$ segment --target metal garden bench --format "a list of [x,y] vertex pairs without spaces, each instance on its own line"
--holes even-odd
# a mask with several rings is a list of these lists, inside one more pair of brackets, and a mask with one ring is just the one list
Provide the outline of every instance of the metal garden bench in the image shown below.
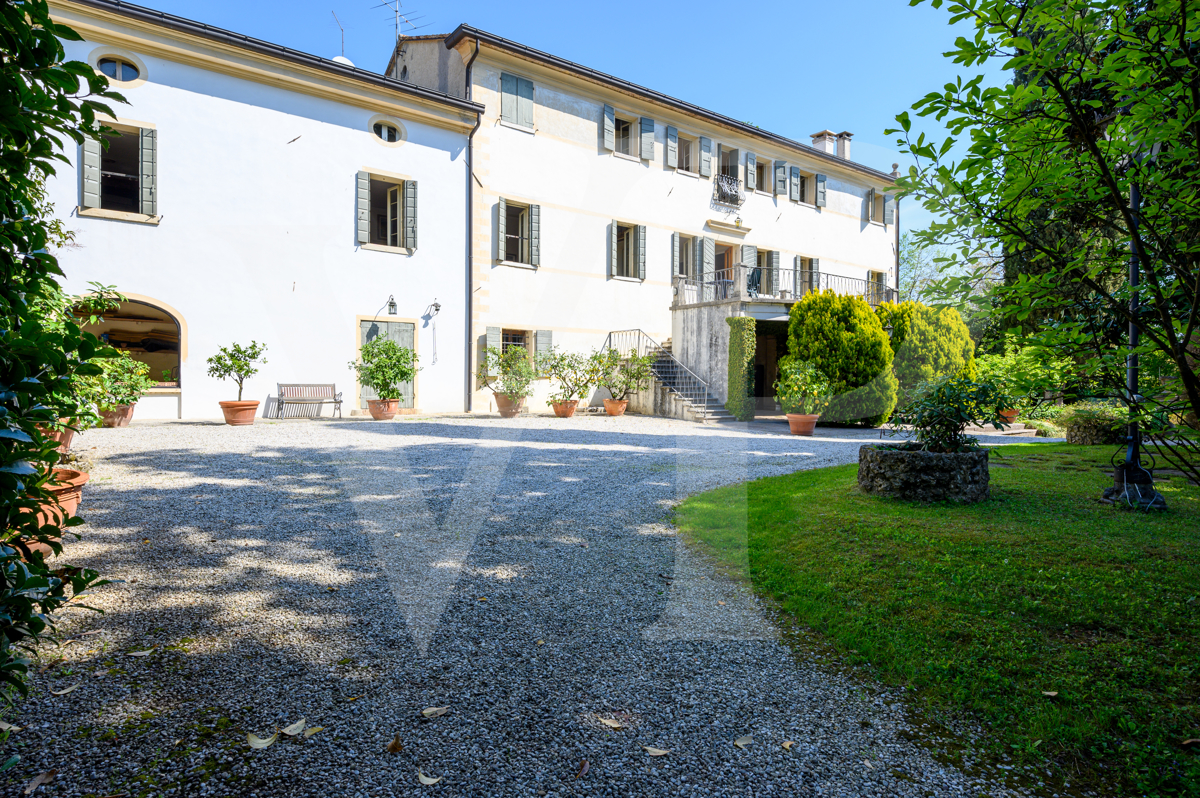
[[342,401],[342,394],[336,391],[336,384],[287,384],[279,383],[278,386],[275,417],[281,419],[284,406],[288,404],[307,405],[321,405],[329,403],[334,405],[338,418],[342,417],[341,405]]

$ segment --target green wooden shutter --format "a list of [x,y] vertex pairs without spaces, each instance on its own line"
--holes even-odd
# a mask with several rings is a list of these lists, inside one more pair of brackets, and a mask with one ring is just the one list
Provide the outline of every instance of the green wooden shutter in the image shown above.
[[700,137],[700,144],[699,173],[701,177],[712,177],[712,142],[710,138]]
[[885,195],[884,200],[883,221],[885,225],[890,225],[894,224],[895,218],[895,196]]
[[781,261],[779,251],[771,251],[768,255],[768,260],[767,264],[770,276],[770,293],[774,295],[778,294],[780,283],[780,274],[779,276]]
[[139,183],[140,211],[143,215],[157,216],[157,131],[153,129],[140,129],[139,138],[139,160],[140,164]]
[[517,124],[517,77],[505,73],[501,75],[501,120],[513,124]]
[[666,137],[666,166],[669,168],[678,168],[678,132],[676,128],[668,126]]
[[867,190],[865,201],[866,221],[871,222],[874,218],[875,191],[872,187]]
[[672,254],[671,271],[672,279],[680,273],[680,234],[676,232],[672,234]]
[[819,207],[825,207],[827,202],[826,195],[826,176],[822,174],[816,174],[816,194],[814,204]]
[[536,266],[540,265],[540,205],[530,205],[529,210],[530,264]]
[[774,162],[774,188],[773,193],[778,196],[787,195],[788,191],[787,165],[785,161],[779,160]]
[[410,179],[403,182],[403,221],[404,239],[403,246],[413,249],[418,247],[418,227],[417,223],[418,207],[418,182]]
[[818,281],[820,272],[819,259],[817,258],[810,258],[810,269],[813,275],[814,281]]
[[81,184],[81,208],[101,208],[101,169],[102,147],[101,142],[97,139],[85,138],[81,147],[81,168],[80,172]]
[[530,80],[518,77],[517,82],[516,124],[529,128],[533,128],[533,85]]
[[752,268],[757,266],[757,249],[756,245],[742,245],[741,250],[741,264],[748,267]]
[[603,105],[603,112],[602,128],[603,132],[603,146],[605,150],[611,151],[615,151],[615,109],[609,105]]
[[640,117],[640,156],[641,160],[653,160],[654,156],[655,128],[655,123],[653,119],[645,117]]
[[638,279],[645,280],[646,248],[647,230],[645,225],[638,225],[636,228],[636,239],[637,259]]
[[360,245],[370,243],[370,176],[368,172],[358,171],[356,180],[357,241]]
[[494,349],[499,353],[502,348],[502,328],[493,326],[487,326],[484,345],[484,350],[481,354],[481,361],[479,371],[487,374],[490,376],[494,376],[493,372],[489,369],[494,365],[488,355],[489,350]]
[[391,186],[387,192],[387,212],[386,245],[400,247],[403,242],[402,232],[401,191],[401,186]]
[[699,279],[703,272],[703,265],[704,249],[702,243],[697,238],[693,237],[691,246],[692,254],[692,260],[690,276],[694,279]]
[[497,240],[497,251],[496,258],[499,260],[505,260],[506,248],[506,220],[507,216],[505,199],[501,197],[498,201]]
[[793,165],[790,169],[789,196],[790,200],[796,202],[801,201],[800,186],[800,172],[799,167]]
[[747,192],[756,190],[757,186],[756,157],[754,153],[747,153],[746,158],[746,174],[745,187]]
[[617,273],[618,239],[618,221],[612,220],[610,226],[610,239],[609,260],[608,277],[615,277]]
[[793,298],[798,299],[803,295],[803,289],[801,275],[803,265],[801,256],[798,255],[793,258],[793,273],[792,294]]
[[551,330],[537,330],[535,333],[535,356],[542,357],[551,353],[553,346],[553,334]]
[[705,236],[702,241],[701,254],[701,266],[700,273],[702,282],[701,301],[710,301],[715,299],[715,280],[716,276],[715,263],[715,239]]

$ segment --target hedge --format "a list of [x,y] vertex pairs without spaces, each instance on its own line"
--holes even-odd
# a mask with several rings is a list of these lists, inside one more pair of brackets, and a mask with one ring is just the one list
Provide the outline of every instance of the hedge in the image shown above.
[[753,372],[756,349],[756,320],[750,317],[730,317],[726,319],[730,329],[728,352],[728,397],[725,405],[727,410],[740,421],[751,421],[755,418],[756,402],[751,395],[753,388]]

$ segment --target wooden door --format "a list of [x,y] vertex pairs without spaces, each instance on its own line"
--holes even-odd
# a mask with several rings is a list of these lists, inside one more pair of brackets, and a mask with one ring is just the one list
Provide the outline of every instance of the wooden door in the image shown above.
[[[408,322],[363,320],[360,325],[360,346],[378,337],[383,337],[392,340],[402,347],[415,349],[415,323]],[[415,408],[414,383],[410,382],[400,385],[402,397],[399,404],[400,408]],[[360,409],[366,409],[368,400],[379,398],[372,389],[365,386],[360,386],[359,393]]]

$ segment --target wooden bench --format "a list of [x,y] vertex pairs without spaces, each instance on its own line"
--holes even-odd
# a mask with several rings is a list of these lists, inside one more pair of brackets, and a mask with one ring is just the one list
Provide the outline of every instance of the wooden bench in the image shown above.
[[278,386],[275,417],[281,419],[283,410],[285,404],[309,405],[330,403],[334,405],[338,418],[342,417],[341,405],[342,401],[342,394],[336,391],[335,384],[280,384]]

